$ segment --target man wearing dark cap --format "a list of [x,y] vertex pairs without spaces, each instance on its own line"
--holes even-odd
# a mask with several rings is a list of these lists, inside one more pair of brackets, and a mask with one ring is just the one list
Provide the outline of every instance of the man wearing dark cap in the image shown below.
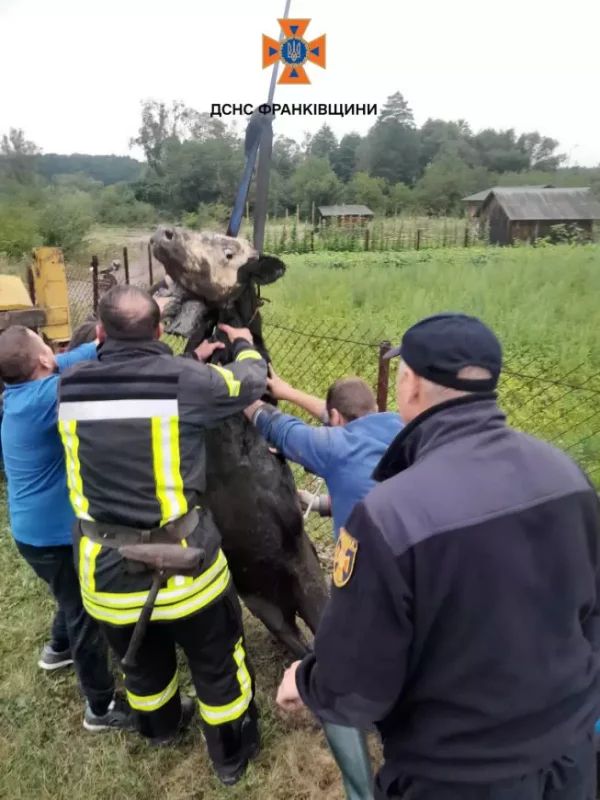
[[374,724],[383,739],[385,763],[376,778],[375,797],[429,800],[592,800],[596,797],[594,727],[600,711],[599,503],[595,490],[577,464],[555,447],[508,427],[495,392],[502,365],[502,350],[494,334],[480,320],[460,314],[441,314],[419,321],[386,356],[400,356],[397,389],[399,412],[405,424],[373,474],[378,484],[355,508],[337,542],[332,593],[316,636],[314,652],[288,670],[279,689],[278,703],[291,711],[304,704],[323,720],[363,728]]

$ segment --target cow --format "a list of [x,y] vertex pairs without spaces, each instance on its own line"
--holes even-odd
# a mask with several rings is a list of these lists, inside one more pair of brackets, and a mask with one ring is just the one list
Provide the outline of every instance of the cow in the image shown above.
[[[273,451],[242,412],[225,420],[206,432],[206,488],[202,504],[211,514],[221,534],[223,550],[227,558],[236,590],[248,609],[297,658],[301,658],[312,649],[296,620],[300,617],[313,635],[328,597],[327,587],[314,546],[306,532],[293,475],[289,465],[281,455]],[[249,243],[242,239],[161,225],[151,238],[152,254],[164,266],[167,278],[151,288],[156,296],[170,297],[170,302],[162,308],[165,331],[186,338],[184,353],[190,354],[204,339],[219,340],[226,346],[214,352],[210,362],[223,366],[231,360],[230,342],[216,326],[220,323],[250,328],[256,348],[268,364],[272,362],[262,332],[260,286],[275,282],[285,274],[285,265],[277,258],[258,255]],[[95,337],[88,320],[84,340],[91,341]],[[267,393],[263,399],[275,405],[273,398]],[[72,340],[81,341],[76,330]]]

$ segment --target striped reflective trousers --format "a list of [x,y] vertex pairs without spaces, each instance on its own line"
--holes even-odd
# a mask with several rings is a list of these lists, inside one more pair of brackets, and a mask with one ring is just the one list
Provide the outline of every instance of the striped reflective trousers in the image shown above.
[[[139,733],[150,738],[164,738],[176,733],[180,722],[181,704],[175,645],[180,646],[186,657],[197,696],[197,703],[210,755],[214,763],[228,763],[242,755],[241,724],[249,712],[254,719],[255,711],[253,699],[255,688],[254,674],[246,654],[240,603],[232,588],[209,606],[189,616],[166,622],[150,622],[136,659],[136,666],[124,675],[128,701],[134,713]],[[123,659],[134,629],[134,625],[118,626],[100,623],[112,649]]]

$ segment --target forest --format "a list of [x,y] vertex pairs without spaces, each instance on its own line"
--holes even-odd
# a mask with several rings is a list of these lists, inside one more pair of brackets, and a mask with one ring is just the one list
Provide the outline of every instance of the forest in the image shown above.
[[[151,100],[142,103],[139,128],[128,142],[144,154],[144,162],[127,156],[44,153],[21,129],[10,128],[0,139],[0,252],[14,259],[38,244],[61,246],[68,252],[77,248],[93,224],[136,226],[153,225],[160,217],[195,227],[226,222],[243,169],[244,159],[243,141],[246,121],[235,120],[230,124],[178,102],[167,104]],[[315,206],[342,203],[365,203],[377,215],[423,215],[431,217],[461,217],[464,213],[463,196],[494,186],[542,185],[600,187],[600,165],[595,168],[571,167],[556,138],[534,131],[517,135],[515,129],[473,131],[466,120],[429,119],[417,127],[412,109],[399,91],[389,97],[365,136],[350,131],[338,139],[327,122],[313,135],[306,133],[297,140],[276,134],[273,149],[269,209],[271,218],[283,217],[287,211],[307,220]],[[252,190],[249,197],[250,212],[253,200]]]

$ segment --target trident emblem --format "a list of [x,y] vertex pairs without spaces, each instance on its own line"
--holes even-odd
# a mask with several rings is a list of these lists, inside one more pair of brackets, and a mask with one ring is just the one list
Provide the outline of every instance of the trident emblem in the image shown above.
[[301,57],[301,50],[302,52],[301,42],[297,40],[292,40],[287,42],[287,58],[285,59],[296,63]]

